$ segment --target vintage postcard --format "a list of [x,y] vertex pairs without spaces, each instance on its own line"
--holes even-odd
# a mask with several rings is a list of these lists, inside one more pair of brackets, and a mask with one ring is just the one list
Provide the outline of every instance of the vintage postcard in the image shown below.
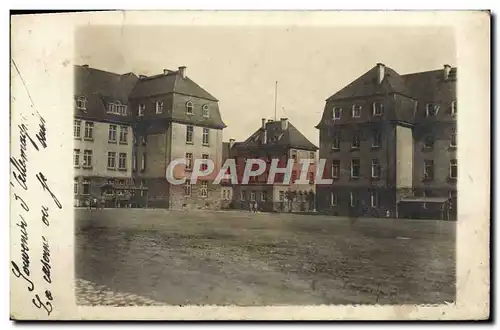
[[125,11],[20,15],[11,17],[11,60],[10,239],[11,319],[20,320],[453,320],[487,319],[490,314],[490,213],[490,13],[486,11],[436,12],[361,12],[295,11],[283,12]]

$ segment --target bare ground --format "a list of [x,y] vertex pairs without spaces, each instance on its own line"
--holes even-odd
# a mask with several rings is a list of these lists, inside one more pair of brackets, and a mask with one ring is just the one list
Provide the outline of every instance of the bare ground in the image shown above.
[[[115,292],[126,292],[165,304],[178,305],[194,304],[241,305],[360,304],[434,304],[455,301],[455,222],[384,219],[361,219],[352,225],[346,218],[328,216],[231,212],[180,212],[156,210],[94,210],[90,218],[88,211],[78,210],[76,224],[76,277]],[[79,290],[76,295],[86,294]]]

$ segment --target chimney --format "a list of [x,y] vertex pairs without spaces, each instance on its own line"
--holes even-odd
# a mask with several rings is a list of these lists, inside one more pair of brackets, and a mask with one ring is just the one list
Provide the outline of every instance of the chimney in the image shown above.
[[148,77],[145,75],[139,75],[139,79],[144,79]]
[[281,130],[283,130],[283,131],[288,129],[288,119],[286,118],[280,118],[281,126]]
[[385,65],[382,63],[377,63],[377,80],[378,84],[381,84],[385,76]]
[[229,139],[229,146],[230,150],[234,145],[235,143],[235,139]]
[[179,74],[183,77],[181,78],[186,78],[186,66],[180,66],[179,68],[178,66],[178,70]]
[[447,64],[445,64],[443,70],[443,77],[445,81],[448,80],[451,69],[451,66]]
[[169,71],[168,69],[163,69],[163,74],[166,75],[170,72]]
[[272,119],[268,119],[267,121],[268,123],[272,123],[274,121]]
[[261,120],[261,128],[264,129],[265,129],[266,120],[267,119],[263,118]]
[[89,68],[89,65],[88,64],[84,64],[83,66],[82,64],[82,67],[87,68]]

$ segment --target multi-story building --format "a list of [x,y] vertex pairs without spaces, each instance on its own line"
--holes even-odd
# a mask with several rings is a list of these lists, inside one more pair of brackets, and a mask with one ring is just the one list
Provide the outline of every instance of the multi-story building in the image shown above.
[[[250,205],[257,206],[258,210],[271,211],[308,211],[314,209],[315,187],[314,183],[316,170],[315,159],[317,147],[313,144],[285,117],[277,121],[262,119],[261,127],[243,142],[237,142],[231,141],[230,155],[235,161],[237,169],[238,185],[233,187],[233,204],[234,208],[250,209]],[[266,164],[266,168],[262,174],[257,177],[250,177],[248,183],[243,182],[243,174],[247,159],[262,159]],[[278,168],[285,168],[289,159],[294,159],[294,165],[291,169],[290,182],[286,181],[284,173],[276,174],[274,182],[267,184],[270,170],[272,159],[278,159]],[[298,182],[301,177],[301,159],[307,159],[310,163],[307,170],[305,183]]]
[[422,218],[454,218],[456,214],[457,143],[456,130],[457,103],[456,96],[456,68],[445,65],[443,69],[402,75],[380,63],[327,99],[322,118],[318,126],[320,137],[319,157],[327,160],[325,177],[334,179],[332,184],[318,186],[317,206],[320,210],[339,215],[415,217]]
[[[178,209],[183,208],[220,208],[220,186],[214,185],[208,180],[201,180],[194,184],[190,184],[190,173],[195,159],[212,159],[217,169],[222,159],[222,131],[225,126],[221,118],[218,106],[218,100],[198,85],[186,75],[186,67],[181,67],[176,71],[166,70],[161,74],[147,77],[142,75],[138,77],[132,74],[119,75],[85,67],[76,67],[77,75],[77,84],[88,89],[77,89],[76,102],[78,107],[80,97],[87,98],[88,113],[92,112],[95,120],[94,125],[104,125],[102,129],[106,129],[107,135],[95,135],[92,163],[94,167],[103,167],[99,164],[104,161],[103,152],[107,155],[108,165],[105,172],[99,174],[106,180],[116,178],[128,179],[130,183],[137,187],[147,187],[142,193],[146,199],[148,207],[154,207]],[[168,164],[177,159],[189,160],[181,173],[187,177],[186,183],[182,185],[169,184],[166,177]],[[116,171],[111,170],[113,151],[116,155]],[[77,122],[81,116],[76,109],[75,120],[75,133]],[[122,171],[122,163],[126,161],[126,170]],[[122,157],[126,147],[126,159]],[[94,189],[91,181],[89,189]],[[95,76],[93,80],[88,79]]]
[[132,131],[133,119],[128,108],[129,104],[129,96],[138,80],[137,76],[131,73],[121,75],[90,68],[86,65],[75,67],[75,79],[74,140],[75,138],[73,160],[75,171],[74,187],[75,201],[76,206],[83,205],[83,201],[87,200],[93,196],[101,196],[101,187],[106,184],[129,185],[132,174],[132,152],[133,148]]

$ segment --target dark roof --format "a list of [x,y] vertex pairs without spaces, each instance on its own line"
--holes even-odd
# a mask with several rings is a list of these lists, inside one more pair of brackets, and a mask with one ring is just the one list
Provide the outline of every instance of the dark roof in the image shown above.
[[162,74],[144,78],[141,78],[135,87],[131,95],[131,98],[142,98],[160,94],[175,93],[197,97],[213,101],[218,101],[217,99],[193,81],[188,77],[183,78],[177,71],[168,71],[167,74]]
[[405,83],[405,80],[395,71],[389,67],[385,67],[385,74],[384,78],[380,84],[377,83],[378,71],[378,67],[376,66],[371,69],[330,97],[326,100],[335,100],[367,96],[376,94],[399,93],[404,95],[411,96],[410,91]]
[[222,160],[223,162],[230,157],[230,143],[228,142],[222,142]]
[[436,70],[406,74],[401,76],[410,90],[413,97],[423,102],[426,101],[453,100],[456,96],[456,88],[457,68],[451,68],[449,79],[445,84],[443,80],[443,70]]
[[265,125],[266,136],[267,140],[265,144],[262,143],[264,129],[260,128],[244,141],[234,145],[233,148],[274,148],[278,147],[287,148],[293,148],[316,151],[318,148],[311,142],[292,124],[288,121],[287,128],[288,129],[282,130],[281,125],[281,121],[268,121]]
[[74,70],[75,74],[74,89],[74,94],[75,100],[82,95],[87,99],[86,111],[78,110],[75,102],[75,114],[80,117],[98,120],[121,121],[129,121],[132,116],[122,116],[105,113],[109,102],[118,102],[127,105],[129,96],[139,78],[132,73],[128,73],[122,75],[82,66],[75,65]]

